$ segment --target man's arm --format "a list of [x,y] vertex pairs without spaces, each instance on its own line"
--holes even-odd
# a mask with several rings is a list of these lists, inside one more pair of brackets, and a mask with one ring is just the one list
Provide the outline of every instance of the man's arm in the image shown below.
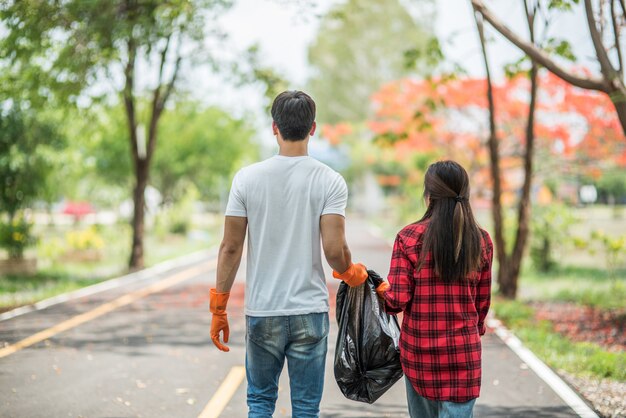
[[320,222],[320,227],[322,239],[322,244],[325,256],[329,264],[333,269],[333,277],[342,280],[348,285],[352,287],[361,285],[367,278],[368,274],[364,265],[360,264],[353,264],[351,258],[351,254],[345,238],[345,218],[337,214],[322,215]]
[[332,268],[338,272],[343,272],[347,270],[352,263],[351,258],[351,254],[345,238],[345,220],[344,216],[333,214],[322,215],[320,221],[320,226],[323,250],[327,261]]
[[218,257],[216,284],[216,291],[219,293],[225,293],[230,291],[241,261],[247,226],[247,217],[225,216],[224,235],[220,247]]
[[227,343],[229,338],[229,326],[227,318],[226,309],[230,290],[234,281],[241,260],[247,225],[247,218],[243,217],[225,216],[224,236],[219,250],[216,283],[216,288],[210,289],[210,312],[212,313],[211,328],[210,332],[212,341],[219,350],[228,352],[229,348],[220,342],[220,334],[222,334],[224,342]]

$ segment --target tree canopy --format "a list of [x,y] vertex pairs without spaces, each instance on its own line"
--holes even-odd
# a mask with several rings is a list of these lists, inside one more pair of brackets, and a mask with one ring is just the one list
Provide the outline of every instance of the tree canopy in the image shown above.
[[426,49],[432,36],[427,25],[416,21],[398,0],[386,0],[373,2],[366,0],[348,0],[332,8],[321,20],[317,38],[309,48],[308,57],[312,72],[309,88],[315,100],[320,104],[317,118],[320,122],[333,124],[342,121],[352,122],[365,120],[369,113],[368,105],[370,96],[384,83],[403,77],[413,71],[407,67],[404,51]]

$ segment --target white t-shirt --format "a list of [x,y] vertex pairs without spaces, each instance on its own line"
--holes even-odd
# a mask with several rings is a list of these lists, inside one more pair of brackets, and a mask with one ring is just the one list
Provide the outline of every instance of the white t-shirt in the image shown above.
[[248,217],[247,274],[245,300],[245,314],[251,316],[277,316],[329,312],[329,298],[321,260],[320,231],[320,216],[327,214],[338,214],[344,216],[348,195],[346,183],[341,175],[322,163],[309,156],[288,157],[278,155],[242,169],[234,177],[225,216]]

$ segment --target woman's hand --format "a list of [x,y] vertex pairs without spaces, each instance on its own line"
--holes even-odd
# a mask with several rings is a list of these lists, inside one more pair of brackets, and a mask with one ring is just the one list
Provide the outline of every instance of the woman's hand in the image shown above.
[[384,292],[388,291],[390,287],[390,285],[388,282],[384,281],[377,286],[375,290],[379,297],[384,299]]

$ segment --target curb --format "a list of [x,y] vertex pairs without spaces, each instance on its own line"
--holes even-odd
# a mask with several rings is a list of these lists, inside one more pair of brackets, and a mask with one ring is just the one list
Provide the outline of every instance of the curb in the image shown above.
[[494,318],[488,318],[486,322],[488,327],[492,328],[500,339],[523,361],[581,418],[598,418],[598,416],[576,392],[566,383],[548,366],[541,360],[529,349],[508,329],[498,320]]
[[129,283],[136,283],[153,277],[156,275],[178,268],[196,263],[207,257],[210,250],[205,249],[159,263],[151,267],[118,277],[109,279],[99,283],[46,299],[30,305],[26,305],[0,314],[0,322],[31,312],[42,310],[51,306],[65,302],[123,286]]

